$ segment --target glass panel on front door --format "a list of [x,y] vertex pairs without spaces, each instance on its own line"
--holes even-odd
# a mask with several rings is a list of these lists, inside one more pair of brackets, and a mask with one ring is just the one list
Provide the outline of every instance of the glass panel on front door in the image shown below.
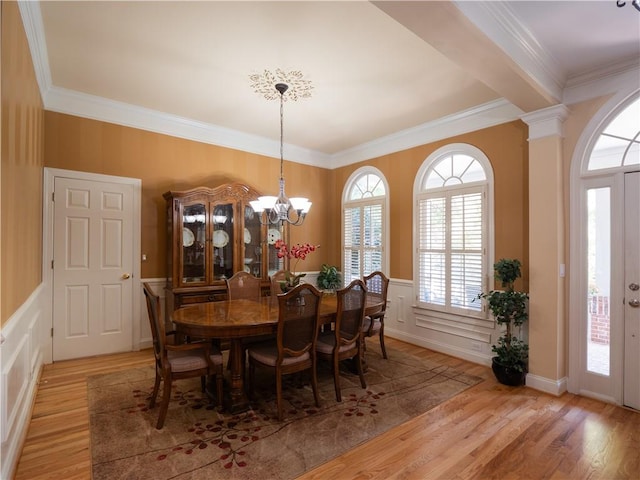
[[183,283],[197,283],[205,281],[205,257],[206,227],[205,204],[185,205],[183,212],[182,247],[183,275]]
[[611,246],[610,188],[592,188],[587,191],[588,219],[588,244],[587,248],[588,268],[588,310],[588,323],[586,344],[587,348],[587,370],[594,373],[609,376],[610,372],[610,324]]

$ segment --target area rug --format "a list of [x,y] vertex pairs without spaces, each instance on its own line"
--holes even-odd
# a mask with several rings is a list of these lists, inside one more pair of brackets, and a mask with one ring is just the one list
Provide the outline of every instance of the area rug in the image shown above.
[[393,348],[387,348],[389,360],[382,359],[379,348],[371,342],[367,348],[366,390],[361,388],[358,376],[344,365],[341,369],[342,402],[336,402],[331,370],[328,364],[319,363],[318,373],[321,407],[315,408],[308,375],[304,373],[286,378],[283,388],[285,398],[283,422],[278,422],[273,377],[259,369],[252,408],[245,413],[233,415],[217,409],[201,391],[199,379],[176,381],[163,430],[155,430],[159,407],[148,409],[148,399],[153,385],[154,371],[152,367],[90,377],[88,383],[92,468],[94,480],[111,479],[291,479],[388,430],[428,410],[481,381],[479,378],[437,363],[405,354]]

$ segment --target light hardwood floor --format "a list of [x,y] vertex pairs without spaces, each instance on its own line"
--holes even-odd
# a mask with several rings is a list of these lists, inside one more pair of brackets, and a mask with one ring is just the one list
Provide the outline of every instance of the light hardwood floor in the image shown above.
[[[303,475],[300,479],[496,479],[640,479],[640,413],[571,394],[555,397],[524,387],[512,388],[499,385],[488,368],[397,341],[387,339],[388,345],[418,356],[431,357],[484,378],[483,382],[416,418],[378,437]],[[28,432],[15,479],[89,479],[91,475],[88,415],[86,395],[86,378],[91,375],[152,364],[152,352],[144,351],[54,363],[45,367],[42,373]]]

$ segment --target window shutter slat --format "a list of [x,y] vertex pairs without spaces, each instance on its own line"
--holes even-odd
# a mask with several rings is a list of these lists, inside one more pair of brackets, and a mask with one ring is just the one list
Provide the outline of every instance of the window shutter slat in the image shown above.
[[360,278],[372,272],[383,268],[383,250],[384,232],[383,219],[384,215],[383,202],[379,199],[372,199],[371,201],[354,207],[345,207],[343,214],[344,238],[344,249],[343,282],[346,286],[353,279]]

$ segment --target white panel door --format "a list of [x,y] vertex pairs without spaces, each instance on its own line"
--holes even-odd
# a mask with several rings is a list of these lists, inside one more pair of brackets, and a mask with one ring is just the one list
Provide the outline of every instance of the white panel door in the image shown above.
[[133,284],[131,277],[133,270],[133,202],[134,189],[132,185],[56,177],[54,189],[53,304],[53,361],[131,350],[133,345]]
[[624,314],[625,334],[624,351],[624,367],[623,404],[630,407],[640,410],[640,242],[640,172],[625,174],[625,282],[624,295],[625,299]]

